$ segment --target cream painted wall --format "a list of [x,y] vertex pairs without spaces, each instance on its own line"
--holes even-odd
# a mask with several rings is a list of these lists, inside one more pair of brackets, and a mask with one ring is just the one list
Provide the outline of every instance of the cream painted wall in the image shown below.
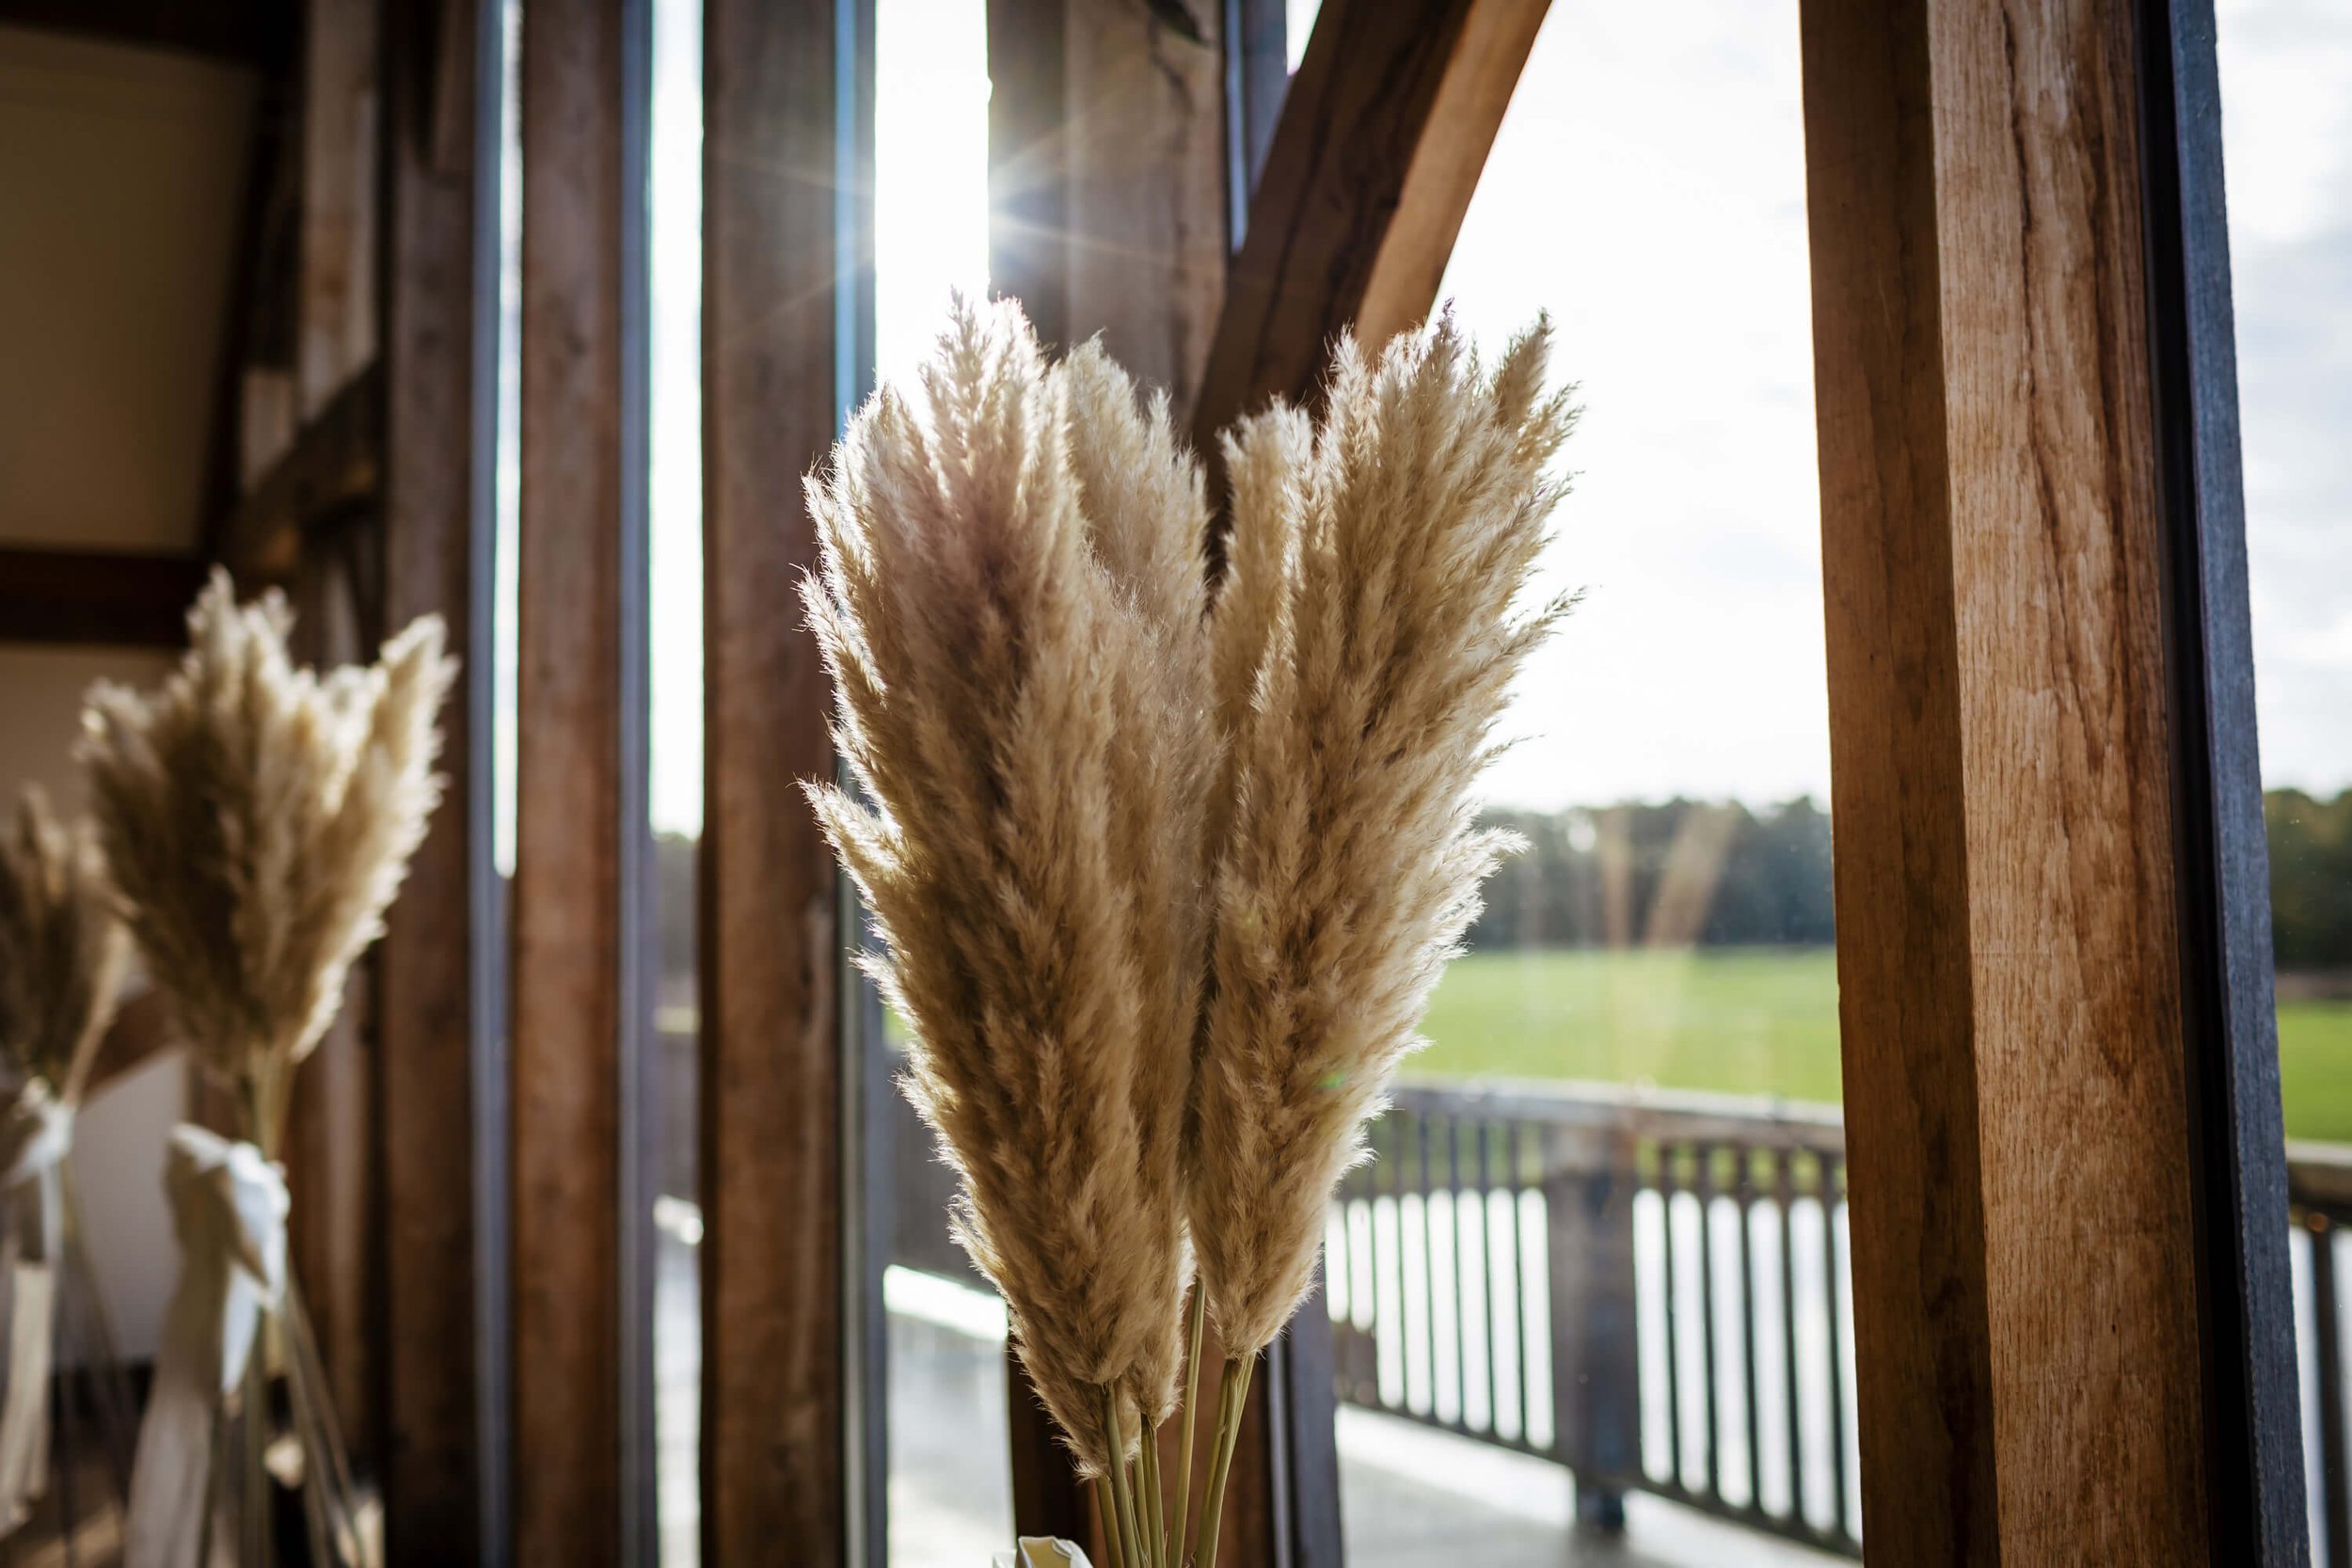
[[[175,1050],[99,1088],[84,1110],[77,1132],[78,1159],[92,1250],[124,1354],[140,1358],[153,1354],[178,1256],[161,1187],[164,1136],[185,1111],[185,1056]],[[172,661],[161,653],[0,646],[0,807],[11,813],[23,786],[37,783],[62,811],[80,811],[86,795],[71,755],[85,690],[99,678],[145,686],[160,679]]]
[[251,131],[256,80],[247,68],[17,28],[0,27],[0,542],[94,548],[190,548],[198,537]]

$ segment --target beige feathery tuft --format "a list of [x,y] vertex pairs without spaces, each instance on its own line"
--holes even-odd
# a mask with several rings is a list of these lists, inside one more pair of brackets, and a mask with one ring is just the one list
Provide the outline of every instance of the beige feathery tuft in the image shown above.
[[28,787],[21,800],[13,833],[0,839],[0,1066],[10,1092],[37,1081],[66,1105],[80,1101],[97,1049],[115,1014],[128,956],[128,940],[116,912],[102,857],[88,823],[61,824],[40,790]]
[[183,1029],[204,1065],[247,1095],[252,1136],[272,1153],[291,1073],[331,1022],[350,965],[374,937],[441,789],[431,767],[437,750],[437,711],[455,673],[438,617],[423,616],[386,644],[379,663],[320,675],[294,665],[285,643],[293,617],[275,590],[241,608],[226,573],[216,571],[189,614],[190,650],[175,673],[151,695],[102,683],[89,697],[80,754],[88,774],[98,828],[148,970],[172,995]]
[[[1206,583],[1209,507],[1164,399],[1147,401],[1095,344],[1049,368],[1016,305],[959,309],[914,405],[886,389],[862,411],[810,493],[822,559],[804,598],[838,689],[837,743],[859,789],[808,785],[828,833],[888,939],[873,973],[912,1030],[910,1090],[963,1180],[958,1233],[1009,1302],[1023,1360],[1086,1470],[1108,1477],[1145,1565],[1169,1560],[1177,1537],[1158,1535],[1156,1466],[1110,1463],[1171,1408],[1184,1358],[1178,1317],[1193,1267],[1246,1389],[1247,1360],[1279,1333],[1308,1286],[1333,1182],[1351,1162],[1505,838],[1475,830],[1470,797],[1510,678],[1568,607],[1563,600],[1517,614],[1564,484],[1548,472],[1574,414],[1543,389],[1547,329],[1528,333],[1487,375],[1450,319],[1372,359],[1343,342],[1321,419],[1278,405],[1225,437],[1233,526],[1213,606]],[[1231,1446],[1225,1411],[1210,1496],[1214,1512]]]
[[1235,483],[1229,573],[1213,615],[1220,711],[1230,750],[1229,823],[1216,853],[1214,956],[1196,1097],[1190,1220],[1211,1310],[1230,1353],[1247,1356],[1273,1340],[1309,1287],[1333,1183],[1362,1152],[1362,1129],[1415,1037],[1430,991],[1477,908],[1477,887],[1510,842],[1474,828],[1470,788],[1491,753],[1489,735],[1516,670],[1569,608],[1565,599],[1515,618],[1564,484],[1546,471],[1574,421],[1565,397],[1542,394],[1549,331],[1541,325],[1514,342],[1489,379],[1450,319],[1391,345],[1375,367],[1355,343],[1342,342],[1310,453],[1297,416],[1279,410],[1245,428],[1228,451]]
[[914,406],[887,389],[862,409],[811,495],[823,557],[804,597],[839,691],[838,743],[863,795],[813,784],[808,792],[888,941],[876,978],[911,1028],[909,1091],[963,1179],[959,1238],[1008,1301],[1024,1362],[1085,1468],[1099,1473],[1114,1451],[1102,1391],[1116,1389],[1123,1439],[1174,1402],[1184,1283],[1183,1123],[1206,916],[1198,872],[1213,736],[1202,657],[1204,501],[1162,402],[1141,409],[1124,374],[1092,350],[1049,371],[1017,307],[960,308]]

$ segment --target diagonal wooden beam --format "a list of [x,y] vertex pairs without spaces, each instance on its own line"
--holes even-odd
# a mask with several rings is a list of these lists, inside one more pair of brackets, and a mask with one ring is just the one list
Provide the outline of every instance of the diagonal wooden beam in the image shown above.
[[374,365],[353,379],[300,431],[293,446],[237,502],[216,532],[218,559],[242,580],[286,581],[294,573],[305,531],[333,522],[377,502],[383,473],[385,397],[381,365]]
[[1196,445],[1214,461],[1216,435],[1239,415],[1275,396],[1307,401],[1323,372],[1330,341],[1344,328],[1377,343],[1426,316],[1496,134],[1548,8],[1549,0],[1331,0],[1322,10],[1276,125],[1238,255],[1234,260],[1194,416]]

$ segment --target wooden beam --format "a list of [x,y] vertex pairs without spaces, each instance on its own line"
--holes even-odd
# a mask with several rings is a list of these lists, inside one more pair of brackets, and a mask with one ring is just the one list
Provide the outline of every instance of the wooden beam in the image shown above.
[[619,1103],[623,958],[621,811],[624,527],[625,231],[625,8],[594,0],[532,0],[521,28],[519,80],[522,166],[517,812],[511,969],[513,1551],[516,1564],[595,1568],[624,1557]]
[[487,529],[482,467],[494,409],[478,394],[477,342],[483,249],[496,229],[477,204],[476,156],[495,156],[497,124],[480,124],[470,70],[457,73],[468,91],[439,111],[462,119],[453,151],[438,154],[427,135],[425,80],[438,80],[441,55],[476,62],[484,0],[393,0],[387,21],[389,251],[385,278],[384,602],[387,625],[398,628],[421,613],[439,613],[465,671],[442,718],[445,795],[389,916],[379,956],[379,1082],[382,1160],[382,1483],[389,1568],[483,1560],[475,1249],[474,958],[486,934],[476,927],[473,894],[489,847],[476,840],[486,683],[473,665],[489,652],[472,645],[479,536]]
[[704,18],[704,508],[706,767],[701,944],[700,1173],[703,1217],[702,1556],[706,1562],[845,1561],[851,1525],[845,1508],[854,1362],[845,1354],[843,937],[834,862],[793,781],[832,775],[830,685],[794,594],[817,550],[799,481],[834,438],[843,393],[834,374],[844,293],[860,287],[835,248],[845,217],[839,90],[844,73],[831,8],[708,0]]
[[2182,844],[2173,696],[2177,638],[2155,362],[2137,8],[2120,0],[1991,8],[1880,0],[1804,0],[1802,16],[1831,710],[1841,1003],[1866,1532],[1873,1558],[1908,1563],[2250,1561],[2211,1530],[2197,1187],[2185,1063]]
[[1195,3],[1198,38],[1144,5],[1105,6],[1087,0],[990,0],[987,18],[992,91],[990,102],[991,286],[1022,299],[1043,341],[1067,346],[1099,333],[1123,367],[1187,408],[1198,392],[1223,293],[1229,254],[1221,8]]
[[292,448],[243,496],[216,533],[219,558],[243,582],[290,581],[306,531],[375,504],[382,478],[384,392],[381,366],[373,366],[348,383],[297,436]]
[[1234,259],[1196,412],[1195,444],[1214,458],[1216,435],[1240,415],[1276,396],[1308,402],[1325,370],[1331,340],[1344,327],[1375,344],[1419,322],[1429,310],[1493,139],[1548,8],[1549,0],[1329,0],[1321,12],[1276,126],[1239,253]]
[[195,55],[272,70],[281,57],[295,23],[292,0],[0,0],[0,24],[61,32],[135,47]]
[[186,642],[185,612],[204,581],[205,564],[192,557],[0,546],[0,641],[177,648]]
[[375,356],[378,309],[375,272],[378,192],[379,0],[307,0],[300,121],[301,200],[295,372],[299,415],[312,420],[344,384]]

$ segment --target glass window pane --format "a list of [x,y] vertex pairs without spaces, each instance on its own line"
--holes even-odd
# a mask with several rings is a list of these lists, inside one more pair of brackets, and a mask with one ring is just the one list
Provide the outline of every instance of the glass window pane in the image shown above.
[[[1427,1562],[1434,1549],[1561,1557],[1578,1522],[1626,1531],[1630,1549],[1660,1563],[1815,1561],[1859,1527],[1842,1185],[1837,1006],[1830,880],[1829,759],[1796,0],[1707,0],[1688,7],[1554,7],[1537,40],[1455,246],[1441,293],[1486,355],[1545,313],[1559,381],[1577,384],[1584,416],[1563,458],[1575,478],[1539,587],[1584,596],[1518,686],[1502,729],[1514,743],[1481,784],[1486,815],[1528,841],[1487,884],[1486,911],[1437,991],[1401,1093],[1333,1212],[1329,1256],[1344,1528],[1353,1564]],[[1631,1132],[1591,1136],[1597,1116]]]
[[703,816],[703,664],[700,365],[702,69],[700,0],[654,0],[648,176],[648,535],[647,568],[648,812],[651,839],[645,942],[651,957],[641,1131],[648,1151],[637,1201],[649,1205],[653,1305],[655,1499],[660,1561],[667,1568],[699,1561],[700,1214],[696,1205],[697,955],[695,924],[697,851]]

